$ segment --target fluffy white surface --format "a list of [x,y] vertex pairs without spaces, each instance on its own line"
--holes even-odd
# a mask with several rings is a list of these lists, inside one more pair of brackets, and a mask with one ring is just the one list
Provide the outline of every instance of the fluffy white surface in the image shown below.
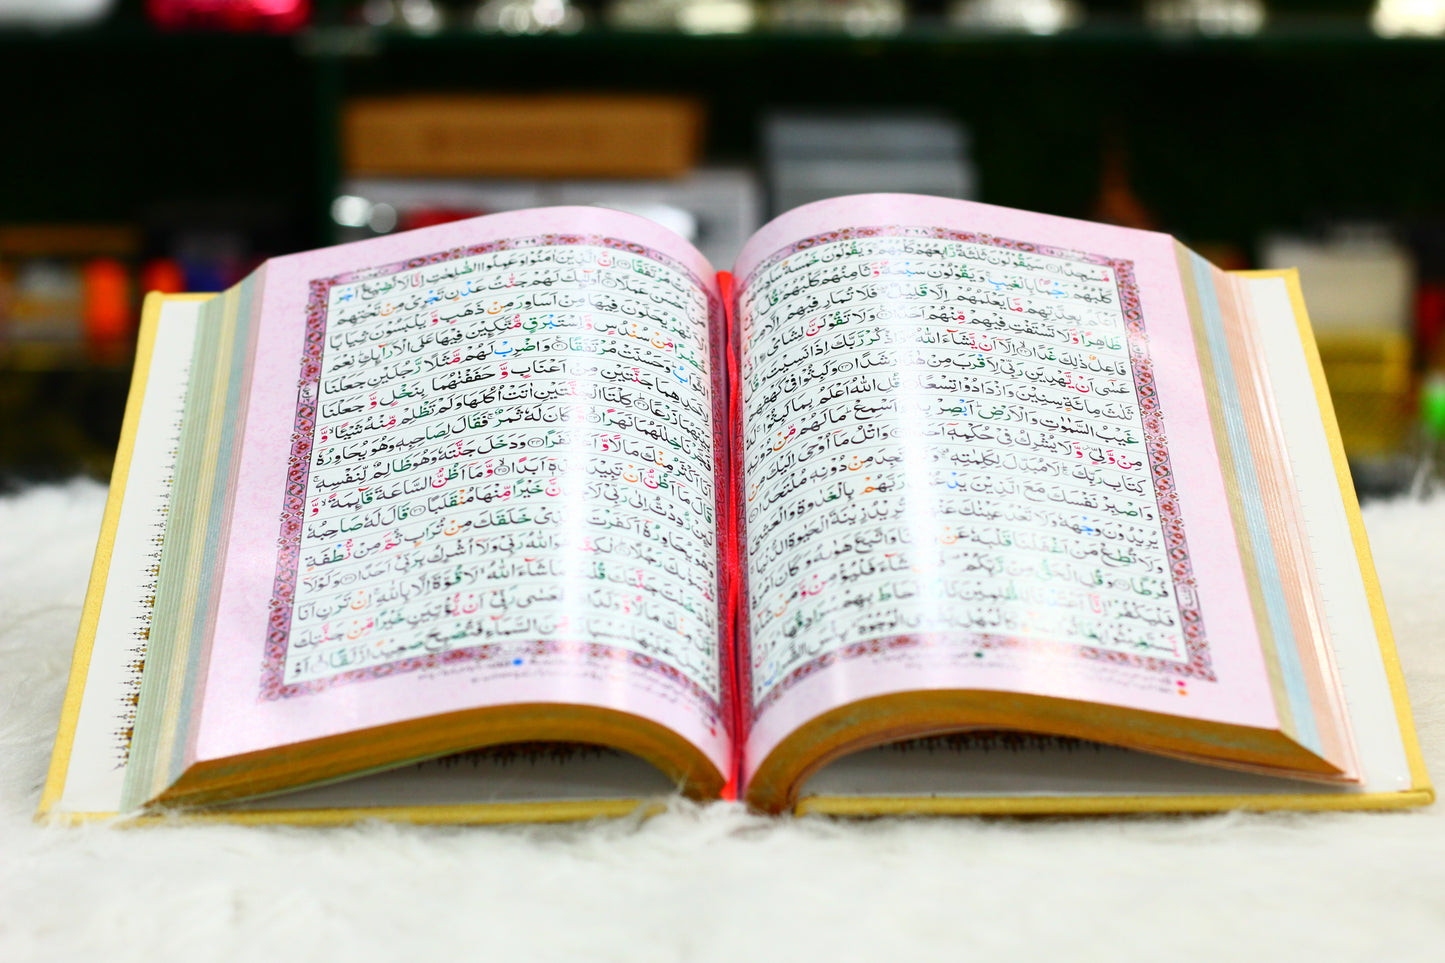
[[[341,829],[178,827],[131,830],[38,827],[31,820],[45,774],[105,494],[99,486],[79,483],[0,500],[0,911],[0,959],[146,961],[177,959],[763,961],[884,959],[1445,960],[1445,804],[1403,813],[1291,814],[1063,819],[892,819],[862,822],[760,818],[731,805],[677,805],[654,819],[556,827],[439,828],[368,825]],[[1445,772],[1445,503],[1373,505],[1366,514],[1426,757],[1436,780]]]

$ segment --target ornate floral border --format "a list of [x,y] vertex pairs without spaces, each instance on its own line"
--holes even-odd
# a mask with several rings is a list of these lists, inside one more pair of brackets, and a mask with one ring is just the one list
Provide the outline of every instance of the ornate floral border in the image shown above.
[[[1187,658],[1182,662],[1094,647],[1041,642],[1018,636],[964,633],[898,635],[857,642],[811,659],[777,682],[752,709],[751,722],[796,684],[833,664],[886,651],[956,641],[965,636],[976,649],[1043,648],[1065,651],[1087,660],[1214,682],[1215,677],[1198,602],[1197,585],[1187,544],[1148,345],[1148,339],[1132,260],[1002,238],[993,235],[932,227],[890,225],[844,229],[810,237],[783,248],[759,264],[746,280],[758,277],[763,270],[802,251],[832,243],[863,238],[908,237],[976,244],[1096,265],[1114,270],[1142,421],[1161,528],[1178,605]],[[750,663],[741,664],[740,692],[752,692]],[[746,557],[746,532],[739,532],[740,557]],[[739,626],[748,626],[748,614],[744,610],[738,617]],[[740,287],[738,303],[742,303],[745,289]],[[745,585],[738,594],[746,600]]]
[[[263,656],[260,696],[263,700],[277,700],[315,693],[335,686],[464,663],[486,663],[504,654],[510,659],[518,650],[518,642],[494,643],[404,659],[300,683],[285,683],[284,673],[299,566],[300,545],[310,461],[314,445],[320,375],[326,334],[329,292],[336,285],[377,278],[433,264],[502,251],[561,245],[603,247],[648,258],[684,275],[707,295],[710,325],[717,331],[722,319],[722,305],[711,289],[689,267],[668,255],[639,244],[601,235],[550,233],[536,236],[509,238],[449,250],[310,281],[296,408],[279,531],[276,574],[269,608],[268,633]],[[520,643],[530,655],[582,652],[589,659],[622,661],[669,680],[706,705],[716,718],[722,718],[719,701],[689,677],[671,665],[628,649],[583,641],[533,640]],[[725,700],[731,685],[730,647],[721,646],[720,678]]]

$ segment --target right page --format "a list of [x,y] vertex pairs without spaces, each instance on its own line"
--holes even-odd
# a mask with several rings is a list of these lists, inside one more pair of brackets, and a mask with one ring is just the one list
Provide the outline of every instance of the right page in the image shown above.
[[767,809],[787,805],[801,775],[840,754],[890,738],[971,727],[1038,729],[1252,766],[1298,768],[1317,777],[1354,778],[1348,737],[1326,703],[1323,727],[1301,716],[1276,649],[1253,546],[1243,545],[1230,494],[1237,467],[1215,441],[1219,404],[1199,353],[1175,242],[1163,235],[935,198],[868,194],[810,205],[776,219],[752,239],[736,264],[743,589],[739,618],[746,634],[744,772],[751,800]]
[[1224,279],[1254,322],[1266,362],[1317,579],[1333,657],[1351,720],[1362,779],[1357,783],[1314,784],[1202,766],[1092,743],[1020,734],[964,734],[893,744],[843,757],[812,775],[798,794],[798,811],[843,814],[922,812],[1048,813],[1159,810],[1386,808],[1428,804],[1434,797],[1414,732],[1404,684],[1324,380],[1294,272],[1255,272]]

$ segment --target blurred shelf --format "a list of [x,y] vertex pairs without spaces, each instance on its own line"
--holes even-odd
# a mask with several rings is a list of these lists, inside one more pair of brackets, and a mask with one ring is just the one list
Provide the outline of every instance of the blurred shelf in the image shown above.
[[289,35],[211,31],[159,31],[142,24],[121,23],[90,26],[68,29],[51,29],[0,27],[0,50],[41,49],[57,52],[92,49],[131,50],[138,53],[179,52],[200,54],[221,51],[249,52],[263,49],[283,51],[296,48],[296,37]]
[[453,28],[429,36],[362,28],[325,28],[314,31],[302,47],[319,52],[365,55],[415,47],[435,49],[524,45],[565,47],[614,46],[679,57],[701,48],[718,48],[732,53],[782,51],[800,47],[822,47],[853,51],[883,48],[914,50],[961,48],[1031,49],[1035,48],[1114,49],[1121,47],[1168,50],[1192,47],[1211,49],[1370,48],[1441,47],[1445,38],[1383,38],[1371,32],[1363,22],[1306,20],[1273,26],[1251,36],[1214,36],[1163,33],[1132,24],[1098,24],[1049,35],[968,31],[940,22],[916,21],[897,34],[853,36],[843,32],[802,31],[765,28],[738,34],[692,34],[655,31],[625,31],[596,26],[572,35],[506,36]]
[[1320,51],[1437,49],[1445,45],[1445,37],[1380,37],[1361,19],[1336,17],[1280,19],[1254,35],[1230,36],[1161,32],[1133,22],[1098,22],[1050,35],[963,30],[938,20],[917,19],[897,34],[855,36],[841,32],[762,28],[735,34],[696,34],[662,31],[616,30],[598,24],[574,34],[503,35],[454,27],[430,34],[352,26],[315,27],[292,35],[206,31],[159,31],[140,24],[103,25],[65,30],[0,28],[0,50],[39,46],[53,50],[109,48],[152,54],[242,53],[292,50],[305,57],[381,57],[392,51],[521,49],[554,50],[601,48],[642,52],[666,59],[686,57],[707,49],[734,54],[782,52],[801,47],[848,51],[984,49],[1010,50],[1053,49],[1115,51],[1121,48],[1167,51]]
[[648,91],[662,88],[708,105],[707,157],[731,165],[756,161],[758,120],[774,106],[839,110],[916,107],[950,114],[971,131],[984,201],[1072,216],[1089,216],[1097,197],[1101,157],[1111,144],[1126,149],[1135,187],[1166,230],[1247,249],[1262,229],[1296,229],[1325,217],[1404,220],[1445,216],[1445,185],[1438,173],[1445,135],[1445,38],[1379,38],[1359,15],[1309,19],[1283,11],[1264,31],[1248,37],[1175,36],[1123,19],[1096,19],[1078,29],[1047,36],[970,32],[919,19],[898,35],[865,37],[764,29],[730,36],[591,29],[572,35],[502,36],[455,28],[431,35],[353,26],[324,26],[293,34],[156,31],[135,11],[130,19],[72,31],[0,30],[0,85],[30,92],[6,105],[11,130],[46,129],[46,138],[0,154],[0,200],[13,220],[144,220],[154,205],[211,200],[278,211],[274,253],[326,244],[334,238],[326,211],[343,176],[336,116],[348,97],[431,92]]

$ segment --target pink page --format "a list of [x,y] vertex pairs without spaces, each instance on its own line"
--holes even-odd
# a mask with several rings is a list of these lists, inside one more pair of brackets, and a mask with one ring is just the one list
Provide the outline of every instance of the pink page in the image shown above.
[[685,736],[727,773],[732,760],[722,706],[727,682],[719,647],[713,479],[713,366],[707,330],[719,303],[712,269],[688,243],[649,220],[594,208],[559,208],[497,215],[275,259],[267,267],[216,627],[190,759],[205,760],[471,707],[540,702],[602,706],[653,719]]
[[970,688],[1057,696],[1250,726],[1279,725],[1228,508],[1171,237],[960,201],[905,195],[866,195],[815,203],[779,217],[754,235],[736,264],[744,355],[742,456],[748,509],[750,659],[743,685],[754,697],[744,765],[748,775],[789,731],[831,708],[875,695],[932,688]]

